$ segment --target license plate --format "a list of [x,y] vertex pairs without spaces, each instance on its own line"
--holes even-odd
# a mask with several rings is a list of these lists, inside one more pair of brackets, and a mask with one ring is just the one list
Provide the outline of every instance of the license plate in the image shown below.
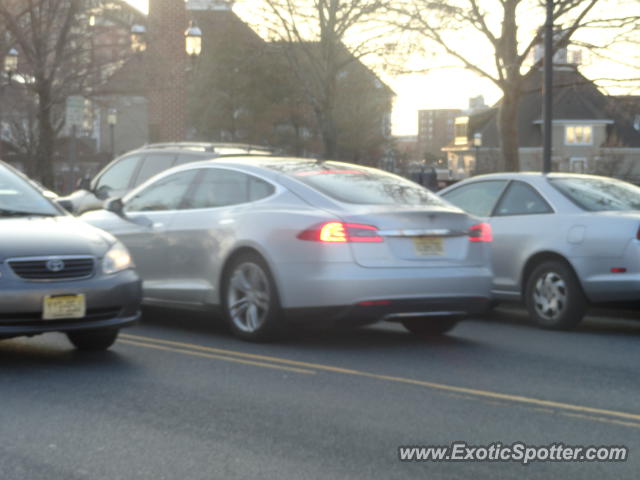
[[444,254],[443,241],[442,237],[414,237],[413,241],[416,253],[419,256],[441,256]]
[[83,318],[86,314],[85,294],[78,294],[76,295],[69,295],[47,296],[44,298],[42,319],[46,320],[64,319],[75,318]]

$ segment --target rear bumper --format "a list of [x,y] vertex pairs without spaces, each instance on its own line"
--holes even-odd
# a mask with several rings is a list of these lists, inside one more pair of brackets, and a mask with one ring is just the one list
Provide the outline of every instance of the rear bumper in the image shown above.
[[457,303],[465,304],[465,299],[474,298],[489,298],[492,280],[492,274],[489,267],[479,266],[427,268],[365,268],[352,263],[309,263],[279,265],[276,277],[280,294],[282,307],[286,309],[317,308],[343,306],[352,306],[364,301],[381,300],[393,300],[397,302],[434,302],[463,300]]
[[[79,281],[53,282],[31,282],[12,280],[6,277],[1,279],[0,302],[0,337],[10,337],[24,335],[33,335],[49,332],[61,332],[107,328],[121,328],[135,323],[140,317],[141,283],[137,274],[130,269],[114,275],[101,276]],[[43,299],[47,295],[63,295],[66,294],[85,294],[87,314],[83,319],[42,320]]]
[[582,285],[585,292],[590,301],[594,303],[615,302],[632,302],[636,301],[640,302],[640,274],[628,273],[595,275],[583,280]]
[[388,305],[359,305],[324,307],[296,308],[286,310],[286,319],[292,323],[328,326],[353,326],[364,325],[384,321],[401,321],[406,319],[419,317],[464,316],[483,313],[489,305],[490,299],[486,297],[452,297],[448,298],[423,298],[390,300]]

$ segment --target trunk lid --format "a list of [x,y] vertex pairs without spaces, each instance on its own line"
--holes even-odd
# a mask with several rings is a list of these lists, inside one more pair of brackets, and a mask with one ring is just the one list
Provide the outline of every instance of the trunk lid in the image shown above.
[[376,226],[384,242],[374,243],[350,243],[355,261],[363,267],[407,267],[411,268],[438,267],[454,267],[484,264],[484,246],[480,243],[470,242],[468,235],[469,227],[478,223],[462,211],[439,207],[385,206],[368,206],[351,209],[350,213],[343,212],[340,216],[343,222]]

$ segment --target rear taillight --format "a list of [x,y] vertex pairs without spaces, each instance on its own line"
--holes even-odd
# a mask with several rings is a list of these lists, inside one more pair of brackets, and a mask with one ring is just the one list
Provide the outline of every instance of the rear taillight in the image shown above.
[[639,240],[640,240],[640,227],[637,232],[636,238]]
[[490,224],[486,223],[479,223],[481,224],[474,225],[469,228],[469,240],[472,242],[493,242],[492,230]]
[[373,226],[367,225],[346,223],[334,221],[335,222],[326,222],[315,226],[300,233],[297,238],[301,240],[312,241],[316,241],[326,243],[346,243],[350,242],[371,243],[381,242],[384,240],[378,234],[378,229]]

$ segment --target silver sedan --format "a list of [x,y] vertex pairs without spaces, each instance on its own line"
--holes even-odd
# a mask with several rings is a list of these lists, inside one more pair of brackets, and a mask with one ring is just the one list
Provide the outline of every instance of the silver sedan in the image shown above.
[[143,281],[144,303],[189,308],[221,307],[233,331],[243,339],[260,340],[275,336],[290,322],[364,324],[381,320],[400,321],[414,334],[441,334],[453,327],[460,316],[482,310],[488,302],[491,277],[486,245],[491,239],[489,227],[442,200],[419,185],[383,171],[345,163],[303,159],[254,157],[201,162],[174,168],[156,176],[121,199],[108,200],[105,210],[86,213],[79,218],[115,234],[130,250]]
[[544,175],[539,173],[505,173],[479,176],[458,183],[439,192],[443,198],[491,224],[494,236],[492,251],[494,276],[493,295],[498,300],[524,300],[531,317],[542,327],[558,329],[571,328],[581,321],[589,303],[634,302],[640,300],[640,188],[631,184],[605,177],[562,173]]

